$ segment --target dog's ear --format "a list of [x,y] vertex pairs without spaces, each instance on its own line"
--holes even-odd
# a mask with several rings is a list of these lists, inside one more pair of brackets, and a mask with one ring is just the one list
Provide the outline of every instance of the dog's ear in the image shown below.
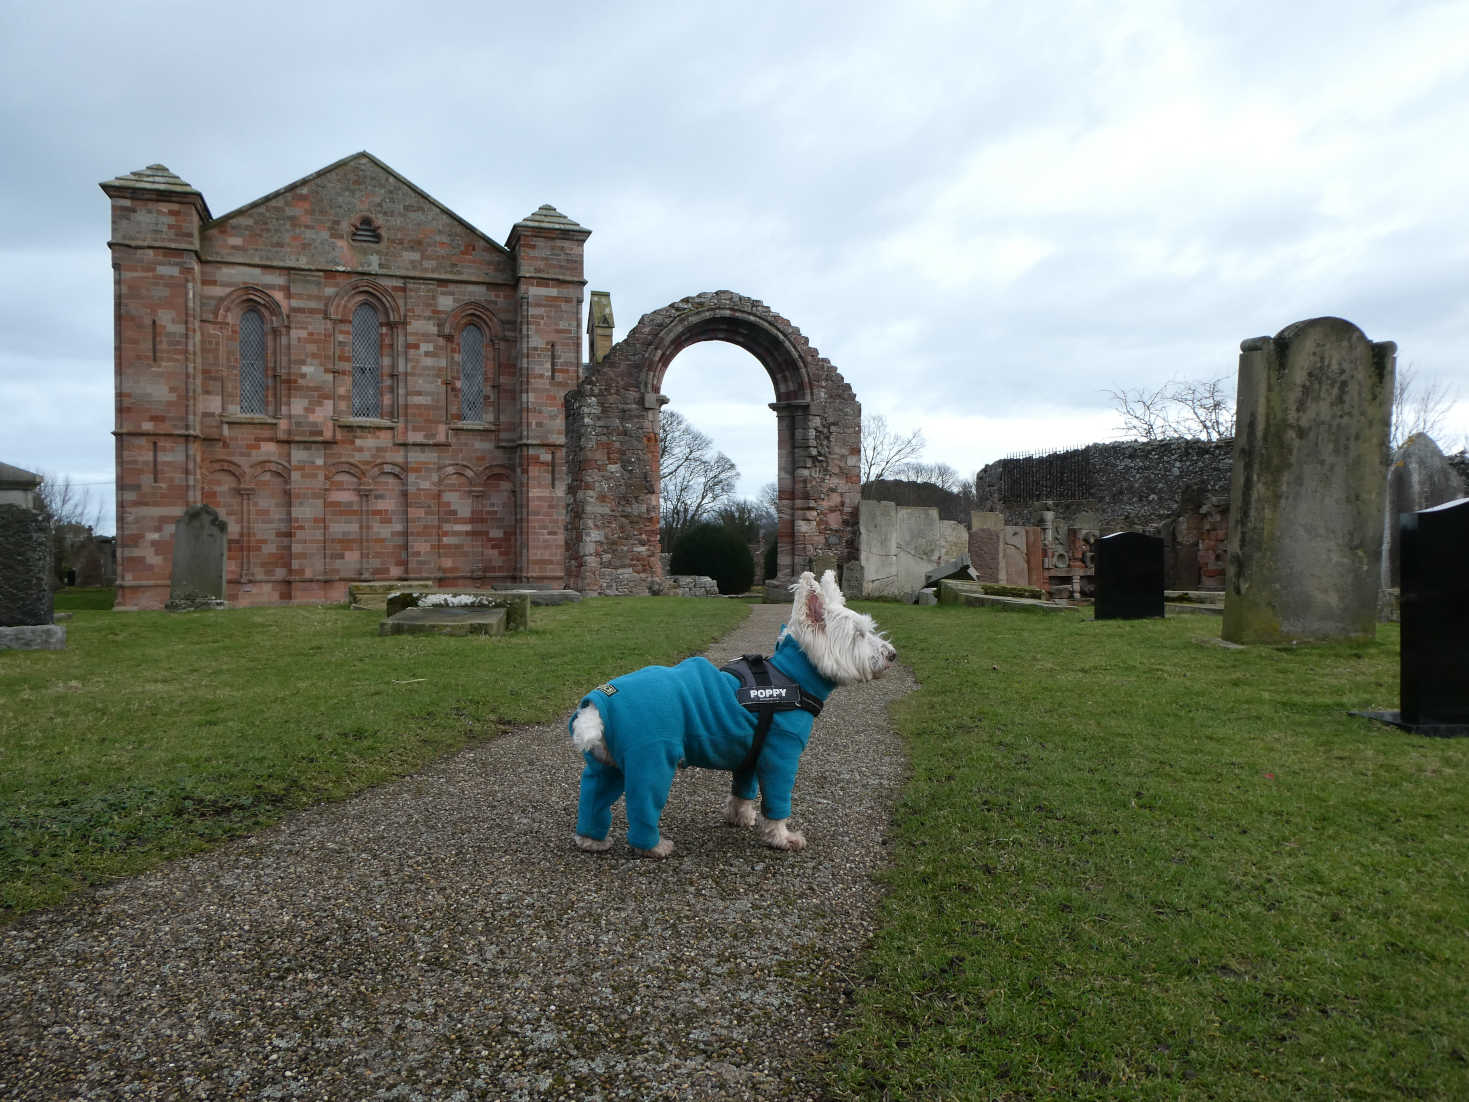
[[846,608],[845,598],[836,579],[834,571],[828,570],[823,573],[820,584],[820,589],[827,606],[835,608]]
[[825,602],[819,590],[813,588],[807,592],[805,599],[807,619],[814,626],[825,627]]
[[813,628],[825,628],[825,604],[821,589],[810,570],[802,573],[792,588],[795,592],[793,618],[802,620]]

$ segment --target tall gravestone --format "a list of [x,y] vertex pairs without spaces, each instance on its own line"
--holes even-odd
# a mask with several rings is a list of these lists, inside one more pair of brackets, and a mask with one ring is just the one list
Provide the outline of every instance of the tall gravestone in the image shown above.
[[1096,620],[1162,618],[1164,614],[1164,542],[1161,538],[1134,532],[1118,532],[1099,539],[1094,544],[1096,590],[1094,612]]
[[63,649],[66,636],[65,628],[54,623],[51,571],[52,560],[51,519],[43,507],[38,491],[41,481],[37,474],[0,462],[0,649]]
[[1384,500],[1383,467],[1387,459],[1396,347],[1392,342],[1370,342],[1356,326],[1344,319],[1327,317],[1294,323],[1275,335],[1241,342],[1223,638],[1236,644],[1371,638],[1375,632]]
[[170,593],[167,609],[178,611],[205,608],[223,608],[226,599],[227,523],[210,505],[202,504],[187,508],[175,525]]
[[1386,590],[1400,585],[1400,534],[1402,516],[1461,498],[1469,490],[1434,440],[1426,434],[1418,433],[1413,435],[1394,452],[1388,469],[1381,586]]
[[1402,625],[1400,699],[1403,724],[1416,728],[1459,727],[1452,733],[1469,735],[1469,576],[1465,570],[1465,550],[1469,545],[1469,496],[1401,517]]

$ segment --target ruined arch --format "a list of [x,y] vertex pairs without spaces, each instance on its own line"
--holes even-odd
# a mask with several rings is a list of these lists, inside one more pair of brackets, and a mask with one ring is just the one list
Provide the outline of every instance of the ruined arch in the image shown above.
[[578,388],[567,395],[567,584],[592,593],[647,593],[660,581],[657,439],[658,412],[667,399],[659,392],[669,364],[686,347],[704,341],[722,341],[745,349],[763,366],[771,382],[778,428],[778,579],[789,579],[822,556],[842,563],[854,558],[860,486],[860,405],[842,376],[789,321],[759,301],[726,290],[687,297],[646,315],[599,363],[589,367]]

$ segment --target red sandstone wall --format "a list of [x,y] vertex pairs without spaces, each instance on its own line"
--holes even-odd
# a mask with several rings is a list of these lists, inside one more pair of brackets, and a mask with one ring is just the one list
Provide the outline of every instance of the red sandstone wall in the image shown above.
[[[212,222],[201,199],[111,186],[116,304],[119,607],[161,607],[168,597],[174,522],[185,507],[202,501],[215,507],[229,524],[227,599],[241,605],[340,600],[354,580],[429,579],[456,586],[528,579],[559,585],[565,574],[561,393],[575,385],[578,362],[582,229],[573,224],[518,228],[529,262],[488,240],[371,158],[360,154]],[[350,311],[364,296],[380,308],[383,416],[369,421],[350,416]],[[268,319],[268,403],[265,415],[239,412],[239,317],[252,306]],[[459,421],[458,331],[468,319],[488,332],[485,424]],[[377,245],[350,241],[351,227],[364,212],[382,229]]]

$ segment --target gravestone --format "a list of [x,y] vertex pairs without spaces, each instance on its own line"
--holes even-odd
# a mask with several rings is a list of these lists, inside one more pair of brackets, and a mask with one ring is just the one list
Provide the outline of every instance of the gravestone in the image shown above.
[[1400,697],[1402,722],[1417,728],[1457,726],[1460,734],[1469,735],[1469,577],[1464,568],[1465,549],[1469,546],[1469,496],[1465,498],[1403,516],[1400,530],[1402,566],[1402,625]]
[[1399,540],[1402,516],[1457,499],[1468,490],[1454,468],[1430,436],[1420,433],[1412,436],[1393,453],[1388,473],[1386,493],[1387,497],[1381,585],[1386,590],[1400,585],[1400,553]]
[[1095,557],[1095,618],[1099,620],[1159,618],[1164,617],[1164,541],[1159,537],[1133,532],[1118,532],[1097,540],[1093,546]]
[[187,507],[175,526],[170,594],[166,608],[175,611],[225,607],[228,523],[208,504]]
[[1370,342],[1354,324],[1339,318],[1319,318],[1290,325],[1275,336],[1242,341],[1239,370],[1223,639],[1236,643],[1269,643],[1337,639],[1370,639],[1375,635],[1385,487],[1381,469],[1387,454],[1396,347],[1392,342]]
[[0,464],[0,649],[55,650],[65,648],[66,628],[54,623],[51,577],[51,518],[43,509],[38,491],[41,481],[39,475],[8,464]]
[[1001,560],[1004,519],[1002,512],[972,511],[968,542],[968,550],[972,568],[980,582],[1000,583]]

